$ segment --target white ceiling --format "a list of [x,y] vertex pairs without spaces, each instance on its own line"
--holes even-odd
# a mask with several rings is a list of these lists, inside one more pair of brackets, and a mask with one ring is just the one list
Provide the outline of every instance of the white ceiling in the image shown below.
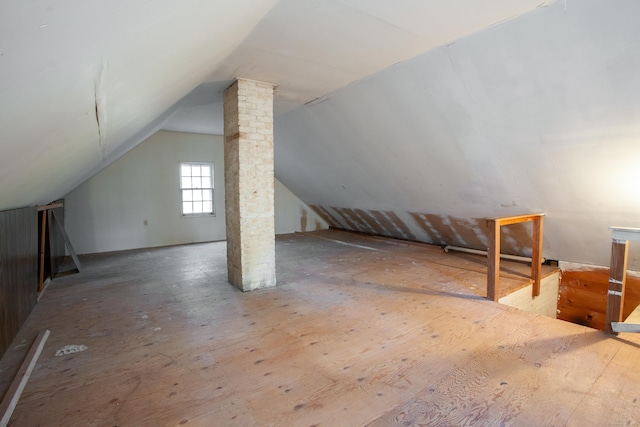
[[64,0],[0,1],[0,209],[45,203],[62,196],[160,128],[192,132],[221,133],[220,93],[237,76],[276,84],[276,110],[279,114],[330,94],[340,88],[428,50],[539,7],[540,0],[428,0],[261,0],[182,0],[178,2],[169,0]]
[[245,39],[199,87],[186,98],[185,102],[164,126],[164,130],[218,134],[222,134],[222,93],[233,79],[238,77],[276,84],[274,107],[276,116],[329,95],[342,87],[427,51],[549,3],[538,0],[496,0],[480,2],[465,0],[405,0],[392,2],[387,0],[281,0],[258,23]]

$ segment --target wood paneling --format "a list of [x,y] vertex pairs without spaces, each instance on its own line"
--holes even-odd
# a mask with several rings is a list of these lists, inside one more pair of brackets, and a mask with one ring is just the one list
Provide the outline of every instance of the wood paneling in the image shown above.
[[39,253],[38,240],[38,217],[36,207],[0,212],[0,356],[4,353],[36,303],[38,279],[38,257]]
[[[605,325],[609,271],[605,268],[594,268],[589,270],[563,271],[559,292],[558,313],[559,319],[587,326],[604,331]],[[623,312],[623,320],[640,304],[640,278],[628,274]]]

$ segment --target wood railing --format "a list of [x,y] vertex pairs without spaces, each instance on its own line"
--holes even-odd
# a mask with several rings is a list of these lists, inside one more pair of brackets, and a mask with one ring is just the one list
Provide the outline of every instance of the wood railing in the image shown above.
[[625,292],[627,265],[629,241],[640,241],[640,228],[610,227],[612,234],[612,245],[610,265],[610,273],[607,297],[607,304],[605,322],[605,331],[616,336],[618,332],[640,332],[640,324],[623,324],[623,308]]
[[543,226],[544,213],[529,214],[516,216],[497,218],[490,218],[486,219],[486,224],[489,230],[488,265],[487,288],[487,298],[494,301],[498,301],[499,297],[500,246],[501,228],[503,226],[531,221],[533,222],[531,274],[532,292],[533,297],[540,295],[540,282],[542,258]]

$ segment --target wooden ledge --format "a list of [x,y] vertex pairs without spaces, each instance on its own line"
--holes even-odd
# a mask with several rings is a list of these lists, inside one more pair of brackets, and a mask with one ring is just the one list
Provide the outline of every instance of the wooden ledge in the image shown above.
[[541,217],[545,216],[545,213],[533,213],[531,214],[526,214],[514,216],[507,217],[493,218],[485,218],[487,224],[491,223],[495,223],[500,226],[513,224],[525,222],[529,221],[533,221]]

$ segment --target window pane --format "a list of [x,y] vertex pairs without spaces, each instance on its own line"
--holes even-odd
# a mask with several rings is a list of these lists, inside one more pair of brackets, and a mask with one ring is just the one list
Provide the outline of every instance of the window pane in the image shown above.
[[213,195],[213,183],[214,165],[210,163],[180,163],[180,186],[182,198],[182,211],[183,215],[213,214],[214,210]]

